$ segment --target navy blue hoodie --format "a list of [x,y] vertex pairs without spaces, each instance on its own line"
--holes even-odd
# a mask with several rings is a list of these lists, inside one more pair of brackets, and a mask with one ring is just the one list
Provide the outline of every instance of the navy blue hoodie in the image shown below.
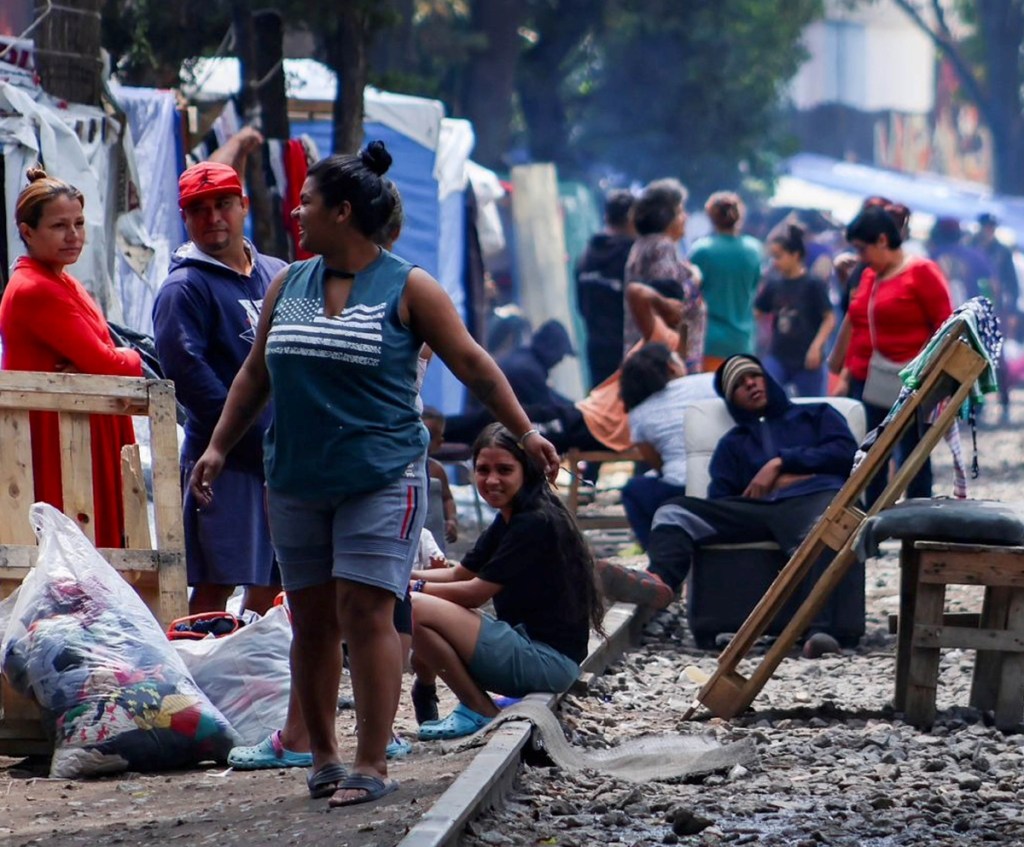
[[[765,372],[768,406],[758,414],[738,408],[725,398],[727,406],[736,424],[719,442],[712,457],[709,469],[711,479],[708,498],[740,496],[758,471],[771,459],[781,456],[783,474],[814,474],[809,478],[782,489],[767,499],[780,500],[822,491],[838,491],[849,477],[857,445],[843,417],[827,403],[792,403],[781,386]],[[717,393],[724,398],[721,382],[723,364],[716,372],[714,386]]]
[[[271,279],[287,264],[279,259],[260,255],[250,243],[245,242],[253,261],[253,274],[248,278],[200,251],[191,241],[179,247],[172,257],[170,273],[158,292],[154,305],[154,335],[158,356],[165,375],[174,381],[177,398],[188,414],[182,460],[195,462],[206,448],[223,407],[231,383],[252,347],[262,301]],[[226,466],[262,474],[262,436],[270,422],[269,407],[228,455]]]

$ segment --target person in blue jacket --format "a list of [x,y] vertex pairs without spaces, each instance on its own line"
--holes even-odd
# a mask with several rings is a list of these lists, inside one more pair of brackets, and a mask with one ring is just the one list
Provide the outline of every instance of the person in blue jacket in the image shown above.
[[220,162],[204,162],[187,169],[179,179],[179,204],[189,238],[173,255],[169,275],[157,293],[153,315],[156,350],[165,375],[174,381],[177,398],[188,414],[181,464],[184,495],[183,510],[188,584],[192,587],[189,614],[223,610],[236,585],[246,585],[245,607],[264,614],[280,590],[280,578],[273,554],[264,502],[263,435],[270,423],[270,409],[264,411],[228,457],[226,470],[216,481],[216,498],[208,505],[199,505],[187,484],[193,465],[207,447],[234,378],[252,347],[263,298],[273,276],[286,265],[282,260],[260,254],[242,233],[249,203],[235,168]]
[[694,550],[702,545],[775,541],[788,556],[793,553],[849,477],[857,445],[843,417],[827,403],[794,404],[754,356],[736,355],[727,358],[715,372],[715,391],[724,398],[736,425],[719,440],[709,467],[711,480],[707,499],[685,496],[669,499],[654,514],[648,549],[650,564],[645,572],[600,562],[598,569],[607,597],[663,609],[677,596],[689,571]]

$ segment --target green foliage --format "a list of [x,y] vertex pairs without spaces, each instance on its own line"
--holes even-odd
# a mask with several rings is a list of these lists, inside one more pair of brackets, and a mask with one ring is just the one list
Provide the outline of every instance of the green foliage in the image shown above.
[[590,64],[591,72],[577,83],[576,120],[579,127],[579,148],[592,163],[605,163],[641,180],[672,174],[680,177],[699,195],[713,189],[738,185],[744,174],[760,177],[770,168],[773,150],[764,143],[776,136],[780,93],[806,56],[798,41],[803,28],[823,12],[820,0],[614,0],[609,0],[602,35]]
[[212,53],[225,37],[231,22],[229,4],[223,0],[107,0],[102,11],[102,43],[111,55],[113,64],[123,81],[132,84],[172,87],[178,85],[178,70],[186,59]]

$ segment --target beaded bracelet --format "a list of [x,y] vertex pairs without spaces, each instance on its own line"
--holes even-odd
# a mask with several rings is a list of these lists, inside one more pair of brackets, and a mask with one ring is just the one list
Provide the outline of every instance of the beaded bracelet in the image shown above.
[[426,584],[426,580],[422,578],[415,580],[411,588],[411,592],[422,592]]

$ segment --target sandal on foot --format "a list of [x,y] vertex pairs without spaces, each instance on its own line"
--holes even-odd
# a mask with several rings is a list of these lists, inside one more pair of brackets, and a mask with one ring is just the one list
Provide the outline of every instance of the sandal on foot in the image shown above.
[[311,799],[320,799],[332,796],[339,787],[348,777],[348,771],[339,763],[329,763],[314,771],[310,771],[307,775],[307,785]]
[[251,770],[298,767],[308,768],[312,766],[312,754],[292,751],[285,748],[281,741],[281,730],[276,730],[257,745],[235,747],[230,750],[227,759],[228,764],[236,770]]
[[391,742],[389,742],[386,748],[386,758],[390,760],[395,760],[404,758],[412,752],[412,744],[406,739],[396,735],[393,735]]
[[460,703],[448,716],[441,720],[423,724],[419,729],[419,740],[445,740],[465,737],[473,734],[491,722],[492,718],[481,715],[477,713]]
[[365,792],[354,798],[342,800],[332,797],[329,801],[329,806],[334,808],[373,802],[397,790],[399,783],[394,780],[386,780],[376,776],[354,773],[347,776],[336,788],[335,792],[349,790],[357,790]]

